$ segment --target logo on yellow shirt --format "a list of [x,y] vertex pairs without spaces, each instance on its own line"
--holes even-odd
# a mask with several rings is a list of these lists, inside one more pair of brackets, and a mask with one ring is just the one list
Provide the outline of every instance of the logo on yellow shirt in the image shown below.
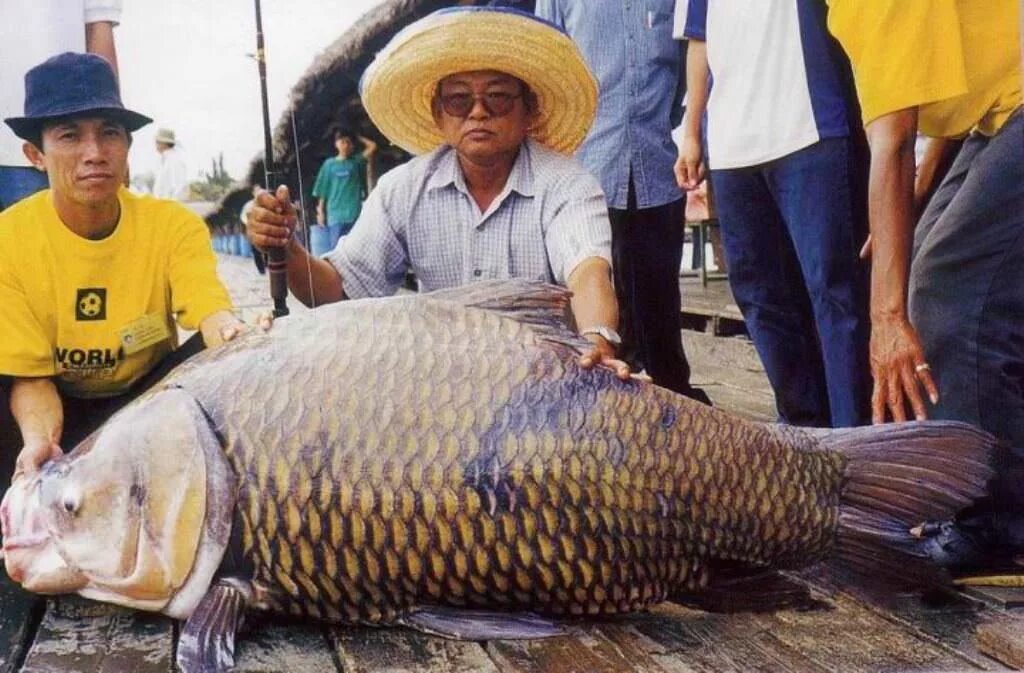
[[101,321],[106,319],[106,288],[81,288],[77,290],[76,307],[76,321]]

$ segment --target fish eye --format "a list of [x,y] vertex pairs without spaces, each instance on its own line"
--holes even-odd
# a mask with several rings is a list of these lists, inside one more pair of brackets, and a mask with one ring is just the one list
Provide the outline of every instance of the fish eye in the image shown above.
[[78,511],[79,507],[78,500],[70,496],[66,496],[63,500],[62,504],[64,511],[70,514],[74,514]]

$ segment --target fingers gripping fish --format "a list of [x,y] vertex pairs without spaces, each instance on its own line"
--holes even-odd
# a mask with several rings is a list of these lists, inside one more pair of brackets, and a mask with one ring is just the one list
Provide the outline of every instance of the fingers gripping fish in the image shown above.
[[266,610],[338,623],[410,626],[430,633],[466,639],[529,638],[561,634],[558,618],[639,611],[672,595],[697,596],[720,587],[724,576],[803,566],[826,558],[864,575],[913,583],[944,581],[910,531],[926,521],[947,519],[984,491],[993,439],[980,431],[955,423],[921,423],[832,431],[809,431],[747,422],[639,380],[619,381],[611,371],[578,367],[579,340],[563,324],[568,294],[549,285],[486,282],[456,291],[331,305],[195,357],[117,415],[67,456],[13,485],[0,509],[7,572],[27,589],[44,593],[66,592],[186,619],[177,651],[184,671],[224,671],[232,666],[235,632],[247,610]]

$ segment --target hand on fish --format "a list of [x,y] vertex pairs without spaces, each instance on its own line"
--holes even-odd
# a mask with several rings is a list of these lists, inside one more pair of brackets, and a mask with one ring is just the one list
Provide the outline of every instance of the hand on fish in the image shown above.
[[30,475],[38,471],[39,467],[49,460],[55,460],[65,455],[56,441],[49,438],[41,438],[35,439],[29,438],[18,455],[13,479],[16,479],[22,475]]
[[617,358],[614,348],[609,342],[599,335],[590,334],[585,337],[594,344],[591,349],[580,356],[579,363],[582,368],[587,369],[597,366],[605,367],[613,371],[620,380],[628,380],[631,375],[629,364]]
[[[235,339],[252,328],[229,311],[219,311],[205,318],[200,324],[200,330],[203,336],[203,341],[208,348],[216,347]],[[273,315],[269,312],[263,312],[257,316],[255,323],[260,330],[267,331],[273,326]]]

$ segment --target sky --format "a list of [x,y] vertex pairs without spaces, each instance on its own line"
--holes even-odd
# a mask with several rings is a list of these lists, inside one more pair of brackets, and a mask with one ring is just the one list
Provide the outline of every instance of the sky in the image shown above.
[[[125,0],[121,23],[115,30],[122,94],[126,106],[153,118],[156,122],[136,132],[130,158],[133,175],[154,171],[158,158],[153,139],[159,126],[174,129],[191,180],[210,170],[211,160],[223,151],[226,171],[237,180],[244,177],[251,159],[263,151],[263,133],[257,64],[249,55],[255,51],[254,0]],[[275,127],[286,106],[291,88],[319,54],[348,29],[362,14],[379,4],[382,0],[261,0],[267,57],[270,120]]]

